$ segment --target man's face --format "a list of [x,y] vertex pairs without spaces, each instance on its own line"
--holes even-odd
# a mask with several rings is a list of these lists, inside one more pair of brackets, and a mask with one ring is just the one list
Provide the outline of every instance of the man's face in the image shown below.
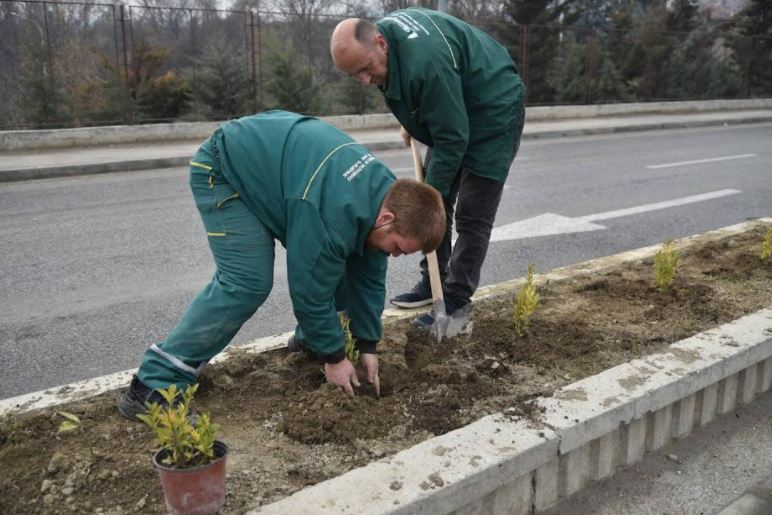
[[387,76],[387,43],[381,34],[375,34],[373,44],[364,44],[352,39],[351,44],[333,56],[336,66],[342,71],[354,77],[364,85],[376,85],[381,86],[385,85]]
[[415,238],[402,235],[395,231],[391,221],[382,222],[376,224],[367,236],[367,245],[371,248],[380,250],[394,257],[411,254],[421,250],[421,243]]

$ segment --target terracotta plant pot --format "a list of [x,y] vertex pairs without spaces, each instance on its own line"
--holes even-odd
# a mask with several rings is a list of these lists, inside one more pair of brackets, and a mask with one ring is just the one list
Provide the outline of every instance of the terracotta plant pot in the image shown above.
[[225,503],[225,471],[228,448],[222,441],[215,441],[214,448],[216,458],[208,464],[188,469],[180,469],[167,466],[161,463],[169,451],[162,449],[154,455],[153,462],[156,469],[159,473],[167,509],[171,513],[177,515],[208,515],[216,513]]

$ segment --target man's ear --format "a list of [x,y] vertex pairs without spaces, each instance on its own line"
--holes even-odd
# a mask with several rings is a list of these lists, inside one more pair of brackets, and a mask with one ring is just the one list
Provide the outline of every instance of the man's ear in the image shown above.
[[375,37],[374,35],[376,45],[382,52],[386,53],[388,49],[388,43],[384,37],[384,36],[379,33],[376,32]]
[[382,209],[379,213],[375,221],[375,226],[377,227],[392,223],[396,218],[393,212],[385,209]]

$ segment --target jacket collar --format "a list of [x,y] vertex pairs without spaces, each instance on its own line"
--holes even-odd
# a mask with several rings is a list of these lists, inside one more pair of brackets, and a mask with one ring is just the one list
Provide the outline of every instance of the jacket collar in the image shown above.
[[396,41],[389,33],[385,24],[383,21],[376,23],[380,33],[386,40],[388,45],[387,56],[387,77],[385,86],[378,86],[387,99],[397,101],[401,100],[401,88],[399,67],[399,63],[397,57],[397,52]]

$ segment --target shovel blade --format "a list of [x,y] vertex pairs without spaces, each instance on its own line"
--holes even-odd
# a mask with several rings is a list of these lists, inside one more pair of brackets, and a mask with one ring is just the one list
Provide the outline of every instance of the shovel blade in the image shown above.
[[431,335],[440,343],[446,336],[446,331],[448,324],[449,317],[447,315],[444,300],[442,299],[438,299],[434,301],[432,311],[434,318],[430,331]]
[[432,335],[439,343],[445,338],[451,338],[456,336],[465,330],[469,324],[472,310],[472,302],[457,310],[451,315],[447,315],[444,301],[439,300],[434,303],[433,311],[434,317],[434,322],[430,329]]

